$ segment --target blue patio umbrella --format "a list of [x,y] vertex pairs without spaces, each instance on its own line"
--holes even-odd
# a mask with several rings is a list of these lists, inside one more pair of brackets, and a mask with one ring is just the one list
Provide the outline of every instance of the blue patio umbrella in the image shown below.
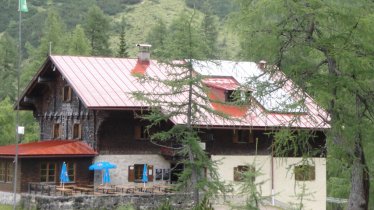
[[60,175],[60,182],[62,185],[64,189],[64,183],[70,182],[67,170],[67,167],[65,162],[63,162]]
[[97,162],[89,166],[89,170],[101,170],[103,172],[103,176],[102,183],[108,183],[110,182],[110,178],[109,169],[113,169],[118,167],[114,164],[109,162],[103,161],[101,162]]
[[101,181],[105,184],[106,183],[110,183],[110,176],[109,169],[105,169],[103,170],[104,172],[103,177],[103,181]]
[[142,181],[144,184],[145,187],[145,183],[149,182],[148,181],[147,164],[144,164],[143,172],[142,177]]
[[104,161],[102,162],[96,162],[90,166],[89,165],[89,170],[98,170],[111,169],[116,168],[118,167],[114,164],[109,162]]

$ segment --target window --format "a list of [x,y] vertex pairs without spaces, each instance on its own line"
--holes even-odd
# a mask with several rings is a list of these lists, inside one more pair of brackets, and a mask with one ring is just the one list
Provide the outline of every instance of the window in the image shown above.
[[298,165],[300,166],[295,166],[294,170],[295,178],[296,181],[310,181],[315,180],[315,166],[305,165]]
[[12,161],[8,161],[7,164],[7,168],[6,172],[7,170],[6,177],[6,182],[13,182],[13,175],[14,171],[13,167],[13,163]]
[[14,174],[13,166],[13,162],[11,161],[2,160],[4,161],[0,161],[0,182],[12,182],[13,180],[13,172]]
[[[129,182],[141,182],[143,174],[144,164],[136,164],[129,166],[129,170],[128,179]],[[147,165],[148,172],[148,181],[153,181],[153,165]]]
[[55,123],[53,126],[53,139],[57,139],[60,138],[60,132],[61,134],[60,125],[59,123]]
[[233,130],[233,143],[254,143],[254,139],[253,134],[251,130]]
[[142,125],[139,125],[135,126],[135,139],[140,140],[144,140],[149,139],[149,134],[146,128],[146,126]]
[[40,179],[41,182],[55,182],[56,178],[56,163],[46,162],[41,164]]
[[75,163],[67,163],[67,171],[69,178],[70,182],[75,182],[75,170],[76,172],[75,167]]
[[81,124],[77,123],[76,122],[73,126],[73,139],[81,139],[82,134],[81,131]]
[[6,162],[4,161],[0,161],[0,180],[1,182],[5,182],[6,181],[5,176],[6,178]]
[[72,90],[70,86],[64,86],[63,89],[63,95],[62,93],[63,97],[63,102],[70,102],[72,97]]
[[225,93],[225,102],[235,102],[235,95],[233,90],[226,90]]
[[[242,182],[246,180],[244,179],[250,179],[253,183],[255,180],[256,175],[255,172],[255,168],[254,166],[246,165],[240,165],[236,167],[234,167],[234,181]],[[248,172],[250,173],[245,173]]]
[[225,93],[225,102],[237,102],[243,104],[249,102],[250,97],[251,93],[251,91],[237,90],[226,90]]

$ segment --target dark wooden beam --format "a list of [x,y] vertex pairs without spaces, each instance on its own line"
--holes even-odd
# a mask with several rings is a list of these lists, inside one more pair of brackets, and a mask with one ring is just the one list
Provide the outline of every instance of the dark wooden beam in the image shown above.
[[47,83],[53,81],[53,78],[51,77],[47,77],[39,76],[38,79],[38,83]]

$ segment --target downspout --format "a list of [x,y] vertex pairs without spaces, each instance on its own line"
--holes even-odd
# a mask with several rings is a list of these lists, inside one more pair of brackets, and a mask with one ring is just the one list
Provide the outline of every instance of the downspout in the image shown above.
[[271,197],[272,205],[275,206],[275,197],[274,182],[274,141],[272,145],[271,158]]

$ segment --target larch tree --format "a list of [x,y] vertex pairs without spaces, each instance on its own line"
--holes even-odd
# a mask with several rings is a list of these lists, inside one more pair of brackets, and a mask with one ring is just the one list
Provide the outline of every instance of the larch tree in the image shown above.
[[83,25],[86,35],[88,38],[90,42],[91,50],[91,55],[110,55],[111,51],[109,47],[109,37],[110,23],[108,18],[99,7],[95,6],[92,6],[88,11],[86,15],[84,24]]
[[153,27],[152,28],[148,34],[146,39],[148,43],[152,45],[152,56],[156,58],[160,58],[163,57],[163,52],[167,51],[167,47],[166,45],[168,37],[168,28],[165,23],[162,19],[158,19],[155,26]]
[[7,97],[12,98],[10,99],[15,100],[16,90],[16,72],[13,70],[16,68],[17,64],[17,60],[18,54],[16,50],[16,43],[14,39],[6,33],[0,37],[0,80],[2,81],[0,85],[0,101]]
[[77,25],[71,33],[70,37],[68,41],[68,54],[71,55],[89,55],[91,51],[91,50],[88,38],[86,36],[84,30],[81,25]]
[[[142,116],[142,118],[151,122],[150,128],[168,120],[175,118],[183,119],[183,122],[177,124],[166,130],[155,133],[150,136],[152,140],[163,146],[171,141],[175,145],[170,148],[176,150],[180,159],[179,164],[184,164],[184,170],[179,176],[177,188],[181,190],[186,188],[192,192],[193,200],[195,206],[206,205],[209,198],[219,192],[224,192],[225,190],[223,183],[219,181],[216,165],[217,163],[209,158],[204,150],[200,146],[201,141],[198,130],[195,126],[197,122],[205,121],[207,114],[216,114],[223,117],[223,114],[212,109],[209,105],[209,99],[206,95],[206,90],[202,82],[202,77],[195,73],[192,68],[192,59],[199,59],[203,54],[201,46],[202,39],[198,30],[198,22],[196,22],[194,11],[192,14],[185,12],[174,21],[168,30],[170,34],[166,43],[167,51],[159,51],[161,63],[167,70],[164,76],[148,76],[147,74],[139,76],[139,80],[156,85],[152,93],[142,91],[134,93],[134,97],[139,100],[144,102],[152,108],[150,113]],[[204,191],[204,199],[200,199],[200,191]],[[209,173],[204,177],[205,170]]]
[[118,57],[122,57],[124,58],[129,56],[128,51],[128,47],[126,41],[126,32],[127,24],[124,18],[125,17],[122,17],[120,25],[119,42],[119,48],[117,54]]
[[258,1],[238,0],[240,11],[233,17],[236,29],[239,33],[242,50],[241,54],[243,58],[259,60],[265,58],[279,67],[303,89],[311,94],[324,105],[330,117],[325,120],[331,125],[328,135],[329,146],[338,148],[344,154],[346,163],[350,171],[350,189],[348,205],[348,210],[368,210],[369,198],[369,169],[365,157],[365,149],[363,145],[372,140],[368,134],[373,127],[374,114],[373,95],[374,88],[373,84],[374,74],[372,69],[374,53],[373,22],[374,2],[365,0],[352,1],[338,0],[324,1],[320,0],[302,1],[284,0],[270,1]]
[[203,19],[201,22],[201,26],[200,26],[203,39],[204,47],[203,51],[204,51],[205,58],[210,59],[215,59],[217,58],[219,54],[218,49],[218,26],[216,16],[213,15],[213,12],[211,6],[206,2],[204,5],[204,14]]

